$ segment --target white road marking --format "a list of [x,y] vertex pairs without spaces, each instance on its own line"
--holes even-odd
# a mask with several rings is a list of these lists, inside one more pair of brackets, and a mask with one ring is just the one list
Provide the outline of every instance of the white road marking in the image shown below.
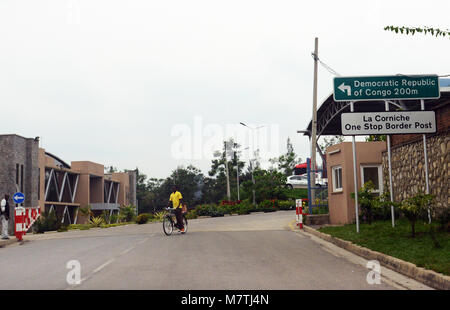
[[113,258],[109,260],[94,270],[93,273],[97,273],[98,272],[105,267],[111,263],[116,259]]
[[129,252],[136,247],[134,246],[131,247],[120,253],[120,255],[124,255]]

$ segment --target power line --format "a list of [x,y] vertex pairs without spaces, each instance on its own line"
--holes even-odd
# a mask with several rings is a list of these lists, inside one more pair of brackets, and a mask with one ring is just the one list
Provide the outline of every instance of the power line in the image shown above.
[[311,53],[311,54],[313,58],[314,59],[318,61],[324,68],[332,74],[337,76],[341,76],[338,72],[333,69],[328,65],[322,61],[313,53]]
[[[319,57],[318,57],[313,53],[311,53],[313,59],[317,59],[320,64],[328,71],[332,74],[337,76],[341,76],[338,72],[333,69],[328,65],[322,61],[321,61]],[[401,74],[397,74],[401,76],[414,77],[421,76],[419,75],[411,76],[409,75]],[[436,77],[450,77],[450,74],[445,74],[443,75],[439,75]]]

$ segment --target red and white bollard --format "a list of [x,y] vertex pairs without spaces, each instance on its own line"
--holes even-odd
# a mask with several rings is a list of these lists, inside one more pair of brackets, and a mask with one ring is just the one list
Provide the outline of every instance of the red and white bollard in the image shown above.
[[303,229],[303,211],[302,200],[300,199],[296,199],[296,215],[297,227],[298,225],[300,229]]
[[23,207],[19,207],[15,208],[15,234],[16,238],[20,241],[22,241],[23,237],[23,236],[25,233],[25,224],[24,226],[25,218],[25,208]]

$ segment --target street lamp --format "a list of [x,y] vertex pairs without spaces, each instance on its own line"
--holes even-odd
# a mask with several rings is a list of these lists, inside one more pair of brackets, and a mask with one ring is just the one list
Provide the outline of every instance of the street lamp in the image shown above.
[[[254,173],[253,175],[254,170],[253,168],[252,161],[254,161],[254,159],[250,159],[250,155],[249,158],[249,160],[251,173],[253,186],[253,191],[252,189],[253,197],[253,202],[254,206],[256,204],[255,197],[255,192],[254,188],[255,186]],[[252,130],[252,143],[253,147],[255,145],[254,140],[254,131],[260,128],[266,127],[263,125],[255,127],[251,127],[242,122],[240,122],[240,124]]]

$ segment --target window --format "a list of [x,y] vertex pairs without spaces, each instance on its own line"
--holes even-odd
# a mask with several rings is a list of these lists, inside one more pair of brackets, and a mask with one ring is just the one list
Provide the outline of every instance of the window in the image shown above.
[[23,180],[24,172],[24,165],[21,165],[20,178],[20,190],[23,194],[24,190],[24,184]]
[[338,192],[343,190],[342,181],[342,168],[341,166],[337,166],[332,168],[332,176],[333,192]]
[[19,164],[16,164],[16,185],[19,186]]
[[40,168],[38,168],[38,200],[40,200],[40,176],[41,172]]
[[379,193],[383,192],[382,177],[382,172],[381,165],[361,165],[361,176],[362,184],[365,184],[366,182],[371,181],[374,185],[374,191],[375,193]]

